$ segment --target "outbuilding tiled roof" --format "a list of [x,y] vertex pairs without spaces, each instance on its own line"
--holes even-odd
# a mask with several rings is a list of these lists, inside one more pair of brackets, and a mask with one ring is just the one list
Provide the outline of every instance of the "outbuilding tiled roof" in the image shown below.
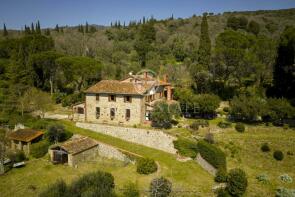
[[14,140],[26,142],[29,142],[43,135],[44,133],[41,131],[30,129],[20,129],[16,131],[9,134],[8,137],[9,139]]
[[98,145],[98,143],[97,141],[92,139],[88,137],[76,135],[74,135],[71,139],[67,141],[60,145],[60,147],[66,151],[70,154],[76,154],[84,151],[94,147]]

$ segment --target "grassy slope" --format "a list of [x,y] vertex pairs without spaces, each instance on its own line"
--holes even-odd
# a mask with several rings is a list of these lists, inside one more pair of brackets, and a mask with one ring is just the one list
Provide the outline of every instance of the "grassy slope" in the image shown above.
[[35,195],[43,189],[49,183],[51,183],[60,178],[66,179],[67,183],[82,174],[99,169],[109,171],[114,175],[116,184],[118,188],[128,181],[137,182],[141,189],[148,189],[149,183],[154,176],[164,176],[169,178],[173,182],[173,186],[175,189],[196,190],[200,192],[202,196],[212,196],[211,188],[213,184],[213,178],[198,165],[192,161],[184,163],[177,161],[174,155],[143,146],[131,143],[115,138],[75,127],[72,123],[65,121],[61,122],[66,126],[66,128],[74,133],[85,135],[101,141],[118,147],[144,156],[152,158],[159,162],[160,166],[160,171],[159,173],[147,176],[137,174],[134,165],[122,166],[118,167],[116,164],[109,165],[99,162],[95,164],[90,164],[86,163],[82,165],[77,169],[59,165],[54,166],[45,160],[46,158],[42,160],[30,161],[26,167],[21,169],[14,169],[1,178],[0,187],[0,191],[4,191],[3,196],[32,196],[33,192],[28,187],[29,185],[33,185],[37,187],[37,191]]
[[[247,124],[245,133],[239,133],[234,130],[234,123],[230,129],[220,129],[217,125],[219,121],[225,120],[222,118],[218,118],[211,120],[209,120],[210,126],[210,132],[215,132],[214,137],[216,144],[226,152],[227,156],[228,170],[239,167],[246,171],[248,177],[249,185],[246,196],[274,196],[275,190],[277,187],[295,188],[295,155],[292,156],[287,155],[287,151],[291,151],[295,154],[295,130],[290,129],[286,130],[276,127],[267,127],[260,125],[252,126]],[[190,138],[192,137],[190,132],[186,129],[180,128],[175,128],[168,131],[170,134],[179,135],[183,137]],[[272,155],[274,150],[283,150],[285,157],[283,161],[276,161]],[[270,180],[270,184],[264,184],[260,183],[256,180],[256,176],[260,174],[267,174]],[[291,184],[284,183],[279,180],[278,176],[286,173],[293,178],[293,183]],[[269,153],[263,153],[260,149],[261,144],[266,142],[269,143],[271,150]],[[209,128],[201,128],[199,130],[198,137],[204,137],[209,130]],[[185,119],[180,121],[182,125],[190,124],[195,120],[191,119]],[[231,153],[233,150],[234,154]]]

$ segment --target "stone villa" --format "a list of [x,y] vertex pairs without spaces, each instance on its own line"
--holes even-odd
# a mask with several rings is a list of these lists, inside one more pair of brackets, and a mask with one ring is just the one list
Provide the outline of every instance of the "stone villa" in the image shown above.
[[73,108],[74,112],[73,119],[75,121],[110,124],[131,125],[145,123],[149,122],[150,117],[150,113],[153,108],[153,106],[156,101],[163,100],[172,101],[172,95],[173,89],[171,85],[167,80],[167,76],[165,75],[162,80],[156,78],[151,74],[146,71],[142,73],[135,75],[130,74],[126,79],[120,80],[102,80],[85,91],[86,95],[85,103],[76,104]]

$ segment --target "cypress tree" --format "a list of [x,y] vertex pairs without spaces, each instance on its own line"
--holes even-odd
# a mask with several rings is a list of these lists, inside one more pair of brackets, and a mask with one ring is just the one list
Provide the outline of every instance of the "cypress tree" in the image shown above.
[[111,28],[113,25],[111,21],[111,23]]
[[200,44],[198,51],[198,64],[203,68],[209,69],[210,62],[211,56],[211,43],[208,31],[208,29],[207,14],[205,13],[204,12],[201,25],[201,29]]
[[3,36],[8,36],[8,32],[6,28],[6,24],[4,22],[3,32]]
[[88,22],[86,22],[85,29],[85,33],[89,33],[89,27]]
[[144,25],[146,21],[144,16],[142,21]]
[[39,20],[38,19],[36,26],[36,32],[37,34],[41,34],[41,29]]
[[34,34],[35,32],[34,28],[34,24],[32,22],[31,25],[31,33]]
[[55,31],[59,32],[59,28],[58,24],[56,24]]

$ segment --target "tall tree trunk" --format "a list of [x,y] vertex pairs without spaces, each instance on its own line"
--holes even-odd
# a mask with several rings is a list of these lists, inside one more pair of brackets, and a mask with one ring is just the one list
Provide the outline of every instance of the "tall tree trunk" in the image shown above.
[[53,81],[51,76],[49,81],[50,85],[50,91],[52,97],[53,94]]

